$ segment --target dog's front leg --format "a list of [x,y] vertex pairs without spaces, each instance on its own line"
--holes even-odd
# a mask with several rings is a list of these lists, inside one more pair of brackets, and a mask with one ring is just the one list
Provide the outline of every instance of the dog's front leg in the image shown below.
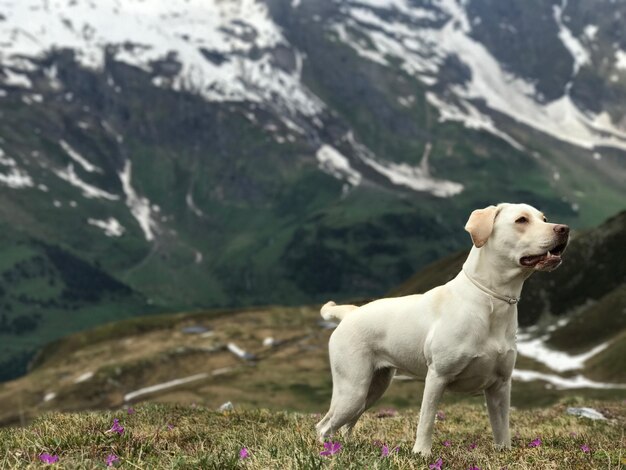
[[425,385],[416,435],[416,440],[413,449],[413,453],[418,453],[425,457],[429,456],[431,452],[433,427],[438,405],[446,386],[446,380],[438,376],[433,369],[429,369],[425,381]]
[[495,385],[490,388],[485,390],[485,396],[490,420],[496,447],[502,449],[510,449],[511,443],[509,425],[510,396],[511,386],[511,377],[506,382]]

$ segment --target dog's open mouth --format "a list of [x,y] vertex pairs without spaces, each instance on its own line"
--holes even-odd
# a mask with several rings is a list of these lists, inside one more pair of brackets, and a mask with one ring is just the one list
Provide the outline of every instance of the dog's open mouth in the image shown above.
[[527,256],[520,258],[520,264],[527,267],[534,267],[540,264],[548,266],[558,264],[561,262],[561,256],[567,246],[567,242],[564,242],[557,245],[546,252],[539,255],[535,255]]

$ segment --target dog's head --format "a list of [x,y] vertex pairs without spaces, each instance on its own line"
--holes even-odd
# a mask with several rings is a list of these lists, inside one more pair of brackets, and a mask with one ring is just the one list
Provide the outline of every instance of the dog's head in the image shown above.
[[471,236],[474,246],[487,250],[502,260],[508,261],[523,269],[543,271],[550,271],[556,269],[562,262],[561,257],[569,241],[569,226],[561,224],[549,223],[543,213],[528,204],[511,204],[503,203],[496,206],[490,206],[484,209],[475,210],[471,215],[465,227]]

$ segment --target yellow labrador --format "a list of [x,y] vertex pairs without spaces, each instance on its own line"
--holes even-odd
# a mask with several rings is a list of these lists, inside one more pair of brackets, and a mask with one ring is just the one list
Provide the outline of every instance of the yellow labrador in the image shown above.
[[377,300],[360,307],[328,303],[321,308],[323,319],[341,321],[329,340],[329,351],[333,382],[332,398],[329,413],[315,426],[322,441],[344,426],[349,433],[363,412],[383,395],[398,368],[426,381],[413,452],[428,456],[431,450],[433,425],[439,401],[445,389],[462,392],[484,392],[496,446],[510,448],[509,417],[511,376],[516,356],[517,305],[524,281],[536,270],[550,271],[558,267],[569,238],[569,226],[548,223],[543,213],[527,204],[501,204],[474,211],[464,228],[470,233],[473,246],[461,272],[452,280],[423,294]]

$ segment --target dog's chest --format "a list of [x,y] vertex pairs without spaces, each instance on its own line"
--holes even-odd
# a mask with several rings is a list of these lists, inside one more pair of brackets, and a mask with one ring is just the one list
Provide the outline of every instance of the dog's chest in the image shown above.
[[474,392],[481,391],[498,382],[505,382],[511,375],[515,362],[516,352],[515,343],[502,338],[489,338],[478,347],[466,365],[455,378],[455,380],[450,384],[450,388],[455,391],[468,392]]

